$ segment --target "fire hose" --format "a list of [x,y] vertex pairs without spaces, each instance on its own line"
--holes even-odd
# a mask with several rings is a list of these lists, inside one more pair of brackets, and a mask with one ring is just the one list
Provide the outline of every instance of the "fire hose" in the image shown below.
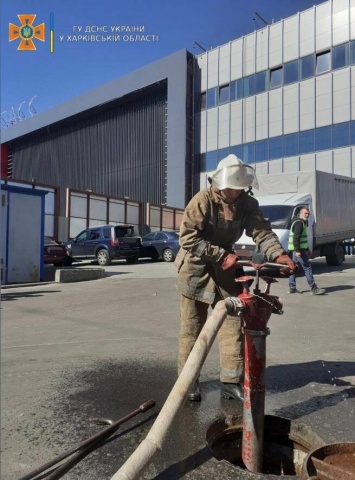
[[[170,427],[179,410],[184,403],[188,392],[194,384],[215,338],[227,315],[240,315],[244,322],[246,336],[262,336],[265,342],[259,341],[259,345],[255,350],[255,339],[246,340],[246,347],[249,347],[250,357],[258,360],[258,376],[253,376],[250,370],[246,369],[246,386],[244,392],[244,405],[248,402],[248,408],[244,408],[243,423],[246,433],[243,437],[243,460],[249,470],[253,472],[261,471],[263,441],[265,389],[264,385],[266,324],[272,312],[282,314],[282,301],[277,297],[269,295],[270,284],[275,281],[273,278],[263,277],[267,285],[263,294],[259,288],[259,270],[264,267],[276,267],[280,269],[286,266],[272,263],[266,263],[258,266],[244,261],[243,265],[250,265],[256,268],[256,285],[253,294],[249,292],[249,285],[252,278],[247,276],[235,279],[243,284],[243,293],[236,297],[232,297],[219,301],[208,318],[172,390],[147,436],[123,465],[110,480],[135,480],[143,473],[156,454],[162,450],[164,441]],[[253,402],[262,410],[255,416]]]

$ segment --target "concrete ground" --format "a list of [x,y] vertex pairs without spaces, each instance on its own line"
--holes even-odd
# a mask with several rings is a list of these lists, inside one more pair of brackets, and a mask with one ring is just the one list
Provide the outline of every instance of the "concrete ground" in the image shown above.
[[[176,362],[179,326],[179,300],[174,284],[174,269],[171,263],[140,261],[134,266],[120,261],[106,268],[107,277],[95,281],[66,284],[51,283],[2,289],[2,383],[1,396],[2,462],[1,479],[14,480],[75,446],[102,428],[89,423],[91,417],[103,416],[116,420],[128,414],[150,398],[156,400],[156,407],[122,425],[109,442],[92,453],[66,474],[66,479],[109,480],[146,436],[176,380]],[[314,272],[318,285],[327,289],[325,296],[311,296],[304,278],[298,280],[299,294],[287,294],[287,279],[279,278],[279,283],[272,286],[272,293],[280,295],[284,302],[284,315],[271,317],[269,324],[271,335],[267,338],[266,413],[283,417],[306,425],[327,443],[349,441],[355,442],[355,336],[354,323],[355,301],[355,257],[347,257],[343,267],[327,267],[323,259],[313,260]],[[218,347],[214,344],[201,373],[202,403],[185,403],[171,427],[162,452],[158,454],[142,478],[162,480],[175,479],[220,479],[245,478],[230,463],[217,461],[206,446],[205,435],[207,428],[219,417],[241,414],[241,404],[220,398],[218,378]],[[258,475],[254,478],[277,478],[273,476]]]

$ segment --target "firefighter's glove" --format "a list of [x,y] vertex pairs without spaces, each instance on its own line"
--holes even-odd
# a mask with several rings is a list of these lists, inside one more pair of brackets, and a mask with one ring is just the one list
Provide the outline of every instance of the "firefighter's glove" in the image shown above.
[[298,268],[297,264],[286,254],[284,254],[279,256],[275,259],[275,263],[286,266],[280,270],[280,273],[286,276],[293,274]]
[[221,266],[222,270],[224,270],[224,271],[234,267],[235,268],[241,266],[237,263],[239,258],[237,255],[236,255],[232,253],[229,253],[223,257],[222,258],[219,262]]

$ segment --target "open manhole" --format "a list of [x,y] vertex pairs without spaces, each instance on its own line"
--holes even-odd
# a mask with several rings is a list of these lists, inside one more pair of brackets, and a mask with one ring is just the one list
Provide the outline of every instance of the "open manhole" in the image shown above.
[[278,477],[289,478],[293,480],[301,475],[302,466],[307,454],[311,451],[324,445],[324,441],[307,426],[281,417],[266,415],[264,431],[263,474],[255,474],[247,471],[242,460],[242,415],[236,415],[217,420],[210,425],[206,432],[206,441],[215,458],[220,461],[224,460],[234,465],[240,471],[237,478],[246,479],[265,478],[270,480]]

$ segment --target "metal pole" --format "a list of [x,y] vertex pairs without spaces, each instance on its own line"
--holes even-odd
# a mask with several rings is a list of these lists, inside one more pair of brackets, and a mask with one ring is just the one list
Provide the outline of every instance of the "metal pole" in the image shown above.
[[75,453],[91,447],[98,442],[102,441],[106,439],[110,436],[116,431],[117,431],[120,425],[137,415],[150,409],[155,406],[155,400],[149,400],[143,404],[137,409],[113,423],[109,426],[82,442],[78,445],[72,449],[64,453],[59,455],[52,460],[34,470],[23,476],[18,480],[29,480],[37,476],[41,473],[47,470],[51,467],[57,464],[66,458]]

